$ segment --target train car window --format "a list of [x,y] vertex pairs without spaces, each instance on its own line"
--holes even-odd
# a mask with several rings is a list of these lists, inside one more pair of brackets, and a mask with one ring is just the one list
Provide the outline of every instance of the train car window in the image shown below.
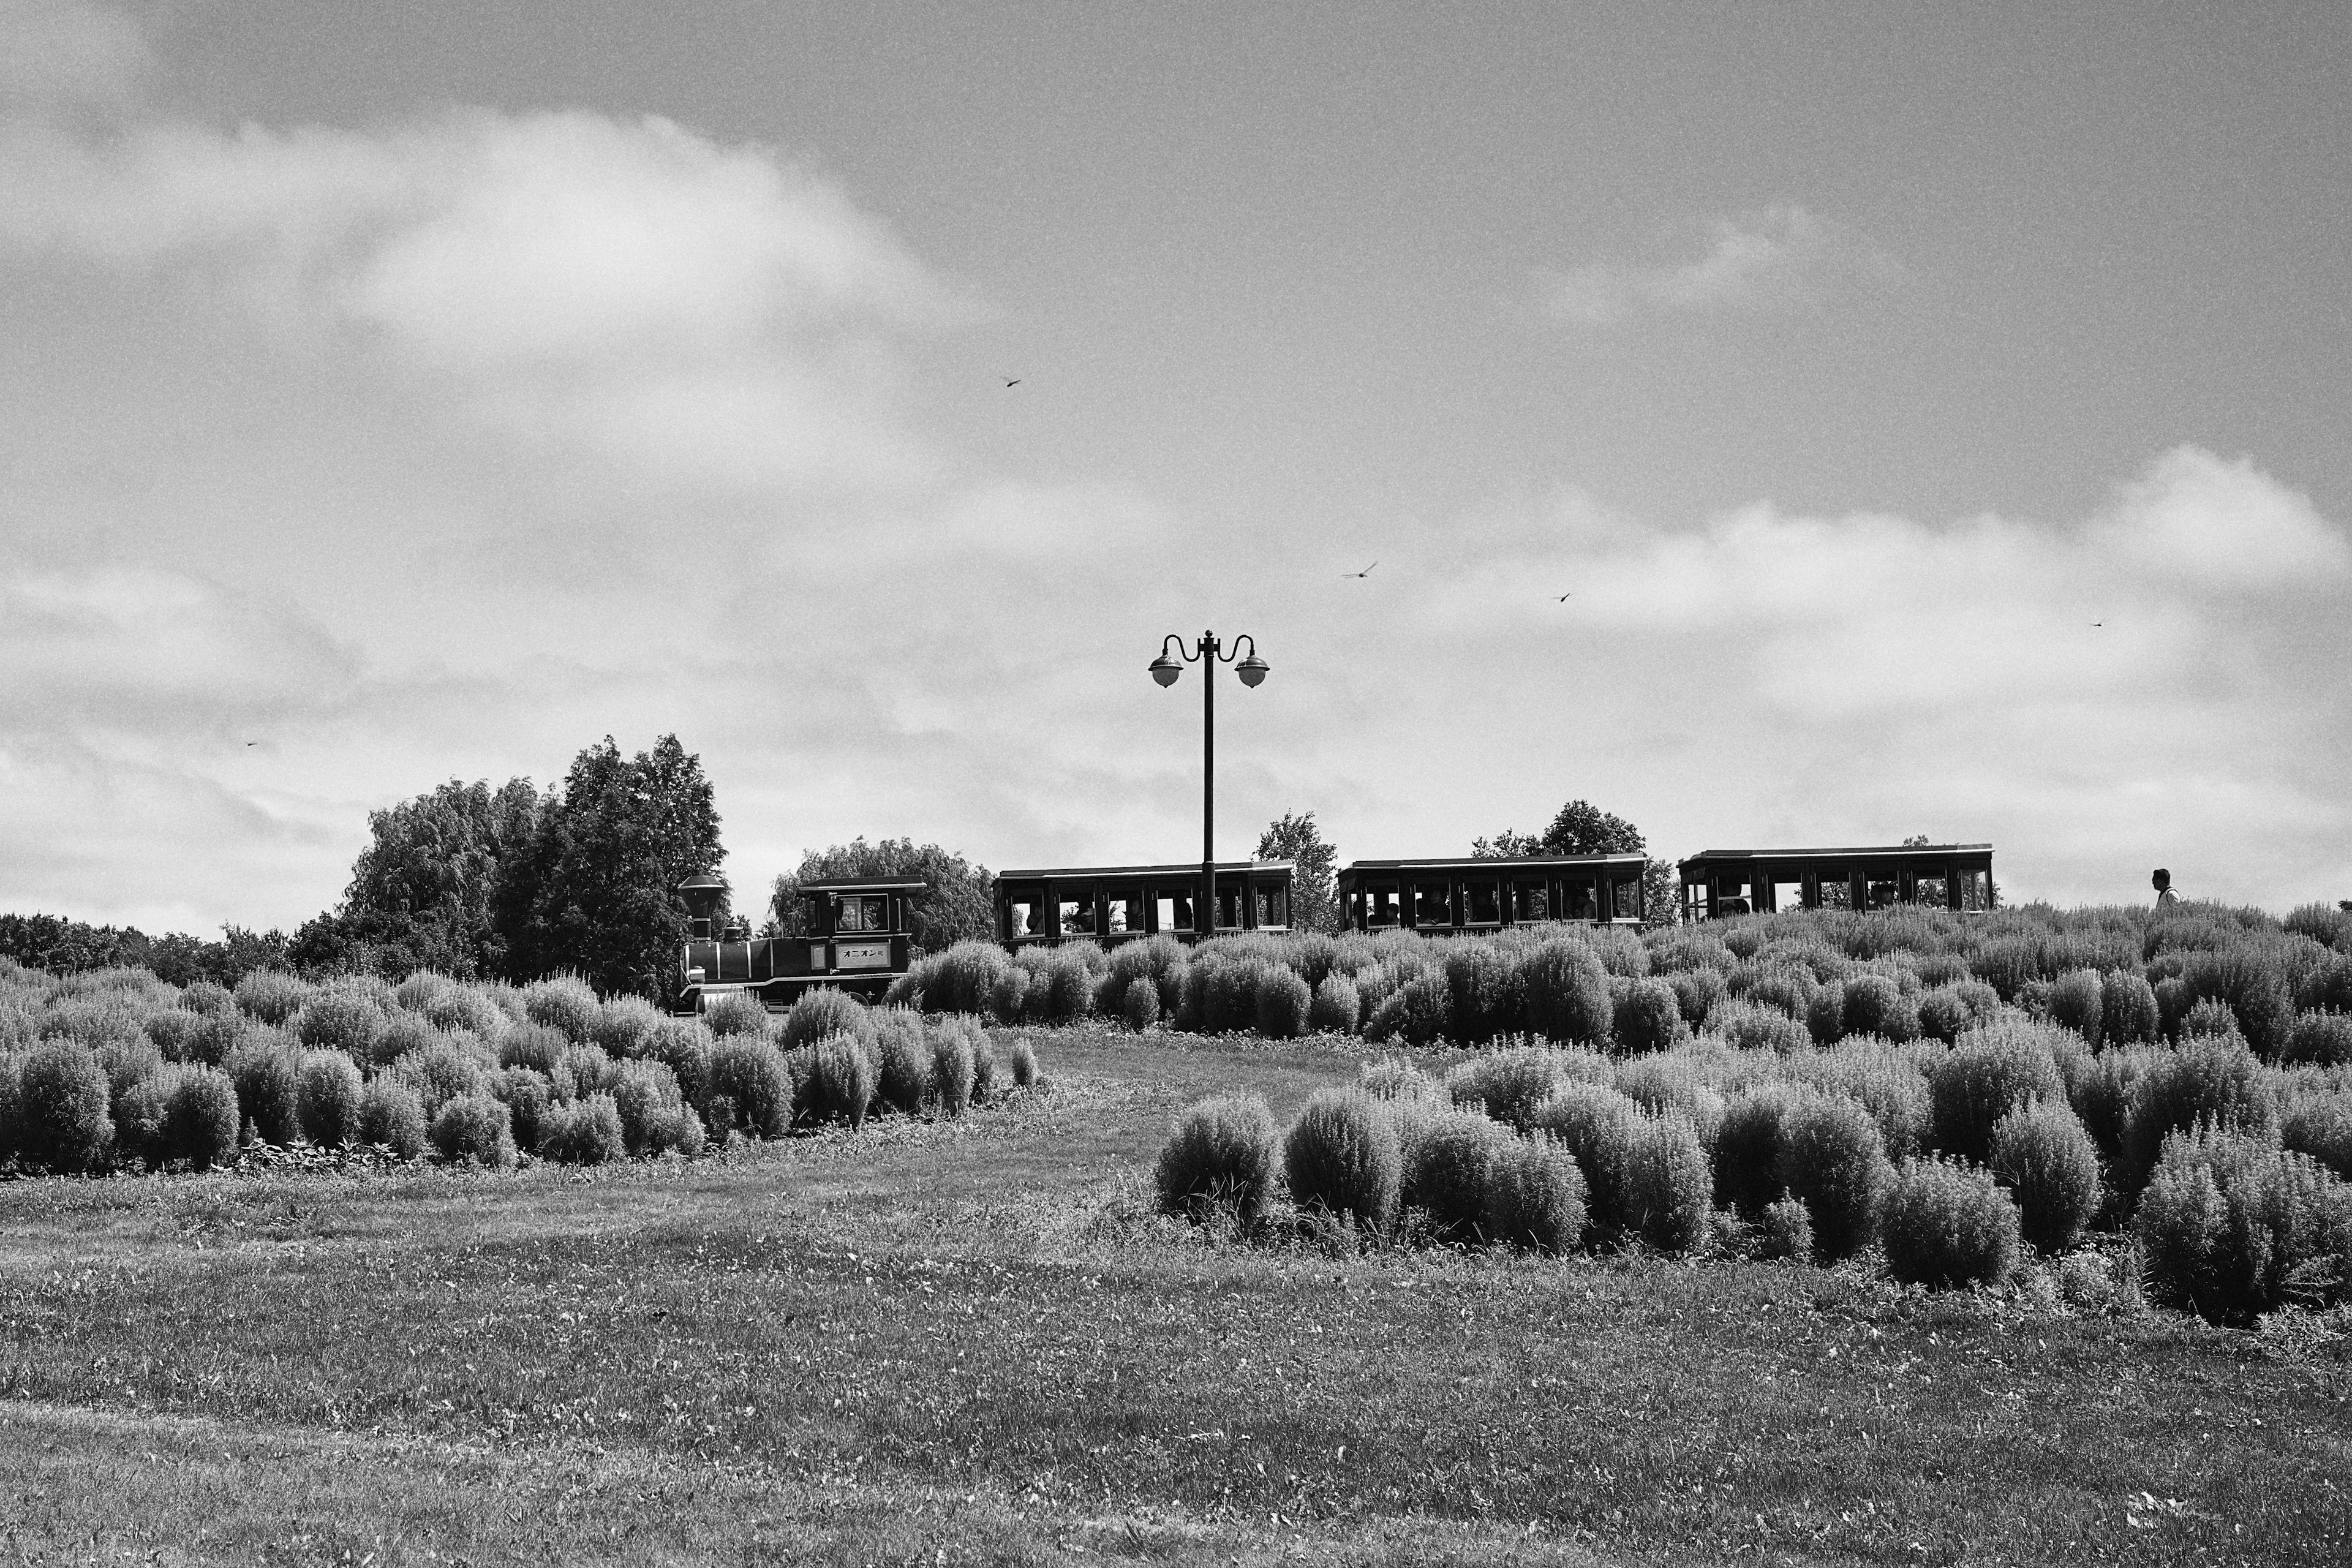
[[1124,934],[1142,931],[1145,928],[1143,902],[1140,893],[1133,889],[1121,889],[1109,895],[1106,901],[1104,934]]
[[1738,872],[1718,873],[1716,879],[1715,897],[1716,913],[1724,916],[1750,913],[1753,910],[1752,884],[1747,874]]
[[1242,920],[1241,889],[1228,886],[1221,886],[1216,889],[1216,924],[1221,929],[1239,929]]
[[1990,908],[1989,870],[1979,868],[1963,871],[1959,875],[1960,908],[1964,910],[1982,911]]
[[1710,910],[1708,889],[1703,882],[1684,883],[1682,889],[1685,920],[1695,921],[1708,919]]
[[1034,894],[1021,894],[1011,897],[1007,903],[1009,935],[1013,939],[1043,935],[1043,900]]
[[1413,884],[1414,923],[1419,927],[1449,926],[1454,923],[1453,887],[1450,882],[1422,881]]
[[1931,873],[1918,875],[1915,879],[1915,903],[1938,908],[1945,907],[1948,901],[1948,880],[1942,873]]
[[1642,883],[1638,877],[1619,878],[1613,883],[1613,900],[1614,919],[1639,919],[1642,915]]
[[1260,927],[1285,927],[1288,924],[1286,906],[1286,889],[1278,884],[1259,885],[1255,890],[1256,924]]
[[887,895],[839,895],[835,898],[834,928],[836,932],[876,932],[889,930]]
[[1898,901],[1899,886],[1895,879],[1882,874],[1868,877],[1866,880],[1867,907],[1872,910],[1880,910],[1894,908]]
[[1777,910],[1794,910],[1803,907],[1803,884],[1801,879],[1776,879],[1771,883],[1772,894],[1772,908]]
[[1065,934],[1094,934],[1096,928],[1096,906],[1090,894],[1083,898],[1063,897],[1058,903],[1060,929]]
[[1512,917],[1515,922],[1523,923],[1541,922],[1551,918],[1548,885],[1542,880],[1518,880],[1512,883]]
[[1368,883],[1362,892],[1365,907],[1365,922],[1368,928],[1392,927],[1400,923],[1400,907],[1399,886],[1395,882]]
[[1595,921],[1601,918],[1594,884],[1591,879],[1580,878],[1565,879],[1562,889],[1561,919]]
[[1501,921],[1500,886],[1497,882],[1487,880],[1475,880],[1465,884],[1466,922],[1475,924],[1499,924]]
[[1848,872],[1843,867],[1821,870],[1817,875],[1819,908],[1849,910],[1852,907],[1852,897]]
[[1192,895],[1184,889],[1160,889],[1155,900],[1157,930],[1162,932],[1189,932],[1194,929]]

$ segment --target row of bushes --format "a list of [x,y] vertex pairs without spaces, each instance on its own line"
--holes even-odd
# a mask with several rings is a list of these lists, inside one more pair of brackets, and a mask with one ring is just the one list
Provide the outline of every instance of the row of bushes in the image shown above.
[[828,1121],[858,1126],[874,1111],[955,1116],[1001,1087],[1036,1079],[1034,1049],[1021,1040],[1003,1063],[975,1020],[867,1008],[835,992],[813,993],[780,1020],[741,999],[702,1022],[666,1018],[633,999],[603,1004],[574,980],[517,990],[417,975],[395,988],[371,982],[322,987],[257,973],[244,996],[193,986],[179,994],[136,972],[52,983],[18,969],[4,981],[42,1024],[26,1047],[0,1053],[0,1158],[60,1172],[220,1163],[246,1142],[385,1148],[393,1156],[512,1165],[522,1149],[572,1163],[700,1151],[710,1138],[771,1138]]
[[2266,1059],[2330,1065],[2352,1061],[2352,950],[2338,946],[2344,924],[2305,917],[2294,930],[2245,910],[2148,917],[2146,911],[2007,912],[1980,918],[1906,909],[1864,915],[1818,911],[1749,917],[1638,934],[1613,927],[1542,926],[1434,941],[1406,932],[1234,936],[1187,947],[1170,937],[1139,938],[1106,950],[1087,940],[1013,952],[974,942],[919,960],[887,998],[930,1012],[983,1013],[1004,1022],[1055,1023],[1092,1016],[1204,1032],[1253,1031],[1277,1038],[1325,1029],[1423,1046],[1441,1039],[1471,1047],[1515,1034],[1631,1050],[1668,1049],[1695,1029],[1783,1048],[1863,1035],[1951,1042],[2008,1005],[2065,1027],[2093,1047],[2171,1042],[2227,1022]]
[[2294,1301],[2344,1300],[2352,1266],[2352,1083],[2314,1077],[2284,1116],[2243,1043],[2212,1038],[2180,1051],[2074,1052],[2089,1075],[2063,1068],[2052,1026],[2012,1023],[1975,1032],[1940,1057],[1881,1043],[1793,1055],[1698,1049],[1615,1061],[1591,1051],[1522,1048],[1473,1057],[1434,1079],[1400,1059],[1370,1067],[1354,1088],[1324,1091],[1281,1136],[1260,1101],[1215,1099],[1186,1111],[1162,1148],[1156,1176],[1163,1207],[1198,1218],[1218,1211],[1255,1226],[1283,1189],[1296,1205],[1341,1218],[1362,1237],[1526,1246],[1551,1251],[1629,1243],[1683,1252],[1736,1224],[1763,1249],[1837,1261],[1876,1248],[1895,1278],[1937,1287],[2007,1278],[2024,1246],[2054,1257],[2069,1251],[2093,1226],[2130,1226],[2158,1297],[2227,1320]]

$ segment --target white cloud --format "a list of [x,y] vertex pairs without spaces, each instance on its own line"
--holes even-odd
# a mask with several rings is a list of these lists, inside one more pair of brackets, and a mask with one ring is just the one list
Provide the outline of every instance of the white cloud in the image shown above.
[[1612,326],[1641,315],[1734,309],[1785,309],[1806,301],[1840,275],[1887,279],[1900,275],[1900,266],[1858,231],[1795,205],[1780,205],[1713,223],[1704,253],[1691,259],[1652,263],[1593,262],[1565,269],[1538,268],[1534,274],[1538,298],[1545,310],[1560,320],[1590,326]]

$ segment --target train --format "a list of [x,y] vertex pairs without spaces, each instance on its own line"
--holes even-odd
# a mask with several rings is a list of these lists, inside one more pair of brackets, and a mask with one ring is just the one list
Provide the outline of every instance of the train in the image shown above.
[[[878,998],[915,959],[913,905],[929,885],[919,879],[852,878],[803,884],[804,935],[759,937],[722,916],[727,885],[705,871],[678,885],[690,921],[675,1012],[697,1014],[727,994],[749,994],[772,1009],[786,1007],[807,989],[824,985]],[[1040,868],[1006,871],[992,879],[996,939],[1009,950],[1082,939],[1106,945],[1164,935],[1188,943],[1210,936],[1291,930],[1296,865],[1285,859],[1115,867]],[[1338,870],[1335,886],[1345,927],[1358,931],[1412,931],[1436,937],[1562,921],[1639,927],[1650,921],[1643,854],[1570,856],[1358,860]],[[1678,862],[1677,921],[1693,921],[1791,909],[1875,910],[1912,904],[1976,914],[1994,906],[1990,843],[1706,850]],[[1207,930],[1201,921],[1203,889],[1212,889]]]

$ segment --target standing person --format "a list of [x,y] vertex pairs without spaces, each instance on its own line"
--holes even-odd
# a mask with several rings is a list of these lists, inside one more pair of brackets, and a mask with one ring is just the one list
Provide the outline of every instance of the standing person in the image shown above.
[[2172,888],[2168,869],[2159,868],[2153,872],[2152,883],[2157,894],[2157,901],[2159,906],[2173,904],[2179,900]]

